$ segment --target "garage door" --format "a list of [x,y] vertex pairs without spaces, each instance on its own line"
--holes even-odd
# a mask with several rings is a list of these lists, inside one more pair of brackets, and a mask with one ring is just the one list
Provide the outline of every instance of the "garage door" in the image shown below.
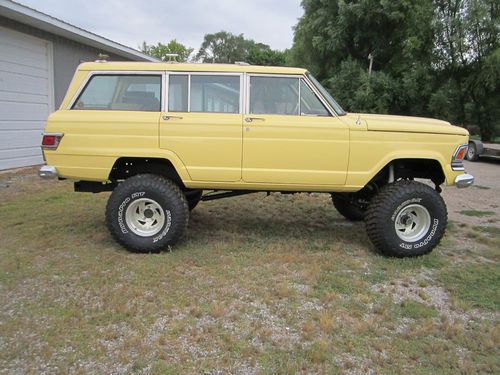
[[41,164],[43,160],[40,149],[41,135],[46,120],[53,106],[52,71],[52,50],[50,42],[0,27],[0,170],[19,167]]

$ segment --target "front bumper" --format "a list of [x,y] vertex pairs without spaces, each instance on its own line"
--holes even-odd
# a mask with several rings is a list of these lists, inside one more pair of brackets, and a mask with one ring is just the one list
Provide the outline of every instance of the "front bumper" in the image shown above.
[[54,179],[58,177],[57,171],[56,167],[46,165],[41,167],[38,173],[39,177],[43,178],[44,179]]
[[457,188],[465,188],[471,186],[474,182],[474,178],[472,175],[468,174],[461,174],[455,178],[455,184]]

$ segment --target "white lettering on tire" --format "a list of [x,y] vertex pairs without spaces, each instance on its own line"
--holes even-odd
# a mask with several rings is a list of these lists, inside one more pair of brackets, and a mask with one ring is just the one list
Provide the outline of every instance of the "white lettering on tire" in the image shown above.
[[134,199],[139,198],[145,195],[145,192],[136,192],[132,194],[130,195],[132,196],[125,198],[125,199],[120,205],[118,211],[118,222],[120,229],[123,234],[125,234],[129,233],[129,232],[124,222],[123,217],[123,212],[126,206],[130,201]]
[[165,214],[167,219],[166,222],[165,227],[161,233],[157,236],[153,238],[153,243],[155,243],[161,240],[168,232],[170,228],[171,224],[171,213],[169,210],[165,210]]
[[437,228],[439,224],[439,220],[436,218],[434,218],[432,228],[428,235],[424,240],[420,242],[415,244],[411,244],[403,242],[398,245],[402,248],[409,250],[413,249],[417,249],[426,245],[427,245],[434,236],[436,232]]
[[120,205],[118,211],[118,223],[122,233],[126,234],[129,232],[128,231],[124,222],[123,221],[123,212],[125,207],[131,200],[130,196],[129,198],[128,196]]

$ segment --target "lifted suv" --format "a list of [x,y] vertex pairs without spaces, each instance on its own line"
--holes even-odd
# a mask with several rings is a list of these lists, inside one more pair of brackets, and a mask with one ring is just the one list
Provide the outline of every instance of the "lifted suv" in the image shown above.
[[[468,131],[439,120],[395,116],[346,113],[320,84],[305,69],[243,65],[94,62],[80,65],[59,110],[49,117],[42,143],[47,165],[41,168],[40,176],[75,180],[75,190],[86,192],[112,191],[106,210],[106,222],[113,237],[130,251],[157,252],[175,244],[186,229],[190,211],[202,200],[210,200],[260,191],[297,192],[322,192],[330,194],[337,210],[349,220],[365,220],[368,236],[377,249],[388,255],[403,257],[428,253],[438,244],[444,233],[447,221],[447,210],[439,192],[442,184],[464,187],[473,183],[473,177],[463,172],[462,160],[467,150]],[[429,180],[435,187],[416,181],[417,178]]]

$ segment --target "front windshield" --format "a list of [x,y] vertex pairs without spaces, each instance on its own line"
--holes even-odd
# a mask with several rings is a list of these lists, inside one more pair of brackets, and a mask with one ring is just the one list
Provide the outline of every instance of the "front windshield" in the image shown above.
[[308,72],[307,71],[307,76],[315,86],[321,94],[338,115],[341,116],[346,115],[346,113],[342,108],[333,98],[325,88]]

